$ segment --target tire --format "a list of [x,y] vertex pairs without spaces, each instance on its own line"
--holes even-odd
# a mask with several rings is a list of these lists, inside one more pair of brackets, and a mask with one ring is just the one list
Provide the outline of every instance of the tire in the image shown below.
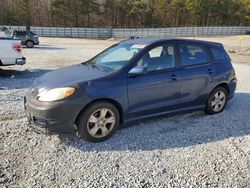
[[120,121],[119,111],[117,109],[114,105],[108,102],[96,102],[91,105],[81,113],[77,119],[76,123],[78,130],[79,136],[90,142],[101,142],[106,140],[110,138],[116,131]]
[[34,42],[30,40],[28,40],[28,42],[27,40],[25,44],[27,48],[33,48],[34,46]]
[[221,113],[225,108],[227,103],[228,98],[228,94],[227,90],[223,87],[218,87],[214,89],[210,95],[207,102],[205,112],[210,115],[215,114]]

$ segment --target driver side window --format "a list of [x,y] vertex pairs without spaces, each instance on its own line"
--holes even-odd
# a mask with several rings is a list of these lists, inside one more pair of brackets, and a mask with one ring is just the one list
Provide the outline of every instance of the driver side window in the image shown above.
[[174,45],[168,44],[164,45],[162,45],[154,48],[152,49],[142,56],[140,60],[138,61],[137,66],[139,66],[146,67],[148,72],[156,71],[161,70],[173,68],[175,67],[175,50]]
[[132,58],[135,52],[131,51],[133,50],[130,51],[124,47],[125,48],[121,48],[115,51],[111,52],[104,57],[103,58],[101,61],[102,63],[109,62],[127,61]]

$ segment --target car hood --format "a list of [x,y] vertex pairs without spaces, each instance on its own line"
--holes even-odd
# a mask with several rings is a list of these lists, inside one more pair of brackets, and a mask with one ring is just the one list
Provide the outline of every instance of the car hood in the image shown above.
[[49,72],[36,79],[33,84],[33,87],[35,87],[41,91],[41,90],[46,89],[50,89],[54,88],[72,86],[82,82],[89,81],[106,76],[108,73],[104,71],[81,64],[77,64],[79,65],[74,65],[64,68]]

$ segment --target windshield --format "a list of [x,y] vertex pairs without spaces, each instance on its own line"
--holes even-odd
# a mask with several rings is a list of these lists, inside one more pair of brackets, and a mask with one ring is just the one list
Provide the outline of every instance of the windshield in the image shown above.
[[37,35],[35,33],[31,31],[27,31],[28,34],[33,35]]
[[85,63],[90,65],[104,70],[108,72],[111,72],[116,71],[120,69],[136,54],[143,48],[146,46],[144,45],[129,43],[121,43],[112,46],[101,53],[92,59]]

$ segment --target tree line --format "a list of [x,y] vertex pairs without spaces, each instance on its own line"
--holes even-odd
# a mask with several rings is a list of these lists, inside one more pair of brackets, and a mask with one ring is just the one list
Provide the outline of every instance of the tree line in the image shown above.
[[0,0],[0,25],[15,25],[38,26],[49,26],[80,27],[101,27],[124,28],[161,27],[197,26],[229,26],[250,25],[250,0]]

